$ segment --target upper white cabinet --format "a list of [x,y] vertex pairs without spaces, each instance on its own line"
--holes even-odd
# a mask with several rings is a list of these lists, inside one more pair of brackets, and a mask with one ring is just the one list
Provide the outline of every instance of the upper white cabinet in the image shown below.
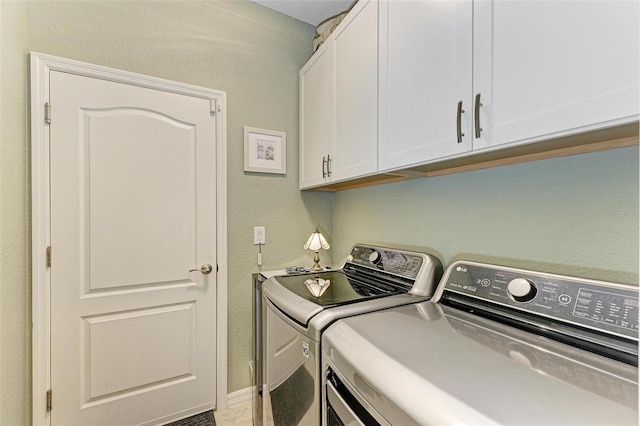
[[377,47],[378,3],[372,0],[358,2],[350,12],[300,72],[300,118],[301,132],[300,155],[300,188],[303,189],[377,172],[377,117],[378,83],[377,74],[378,54]]
[[479,94],[479,120],[474,123],[474,150],[504,144],[534,141],[632,122],[638,120],[639,54],[640,50],[638,29],[639,3],[635,1],[474,1],[474,51],[473,82],[474,100]]
[[468,1],[380,1],[380,123],[379,156],[380,171],[401,167],[432,159],[466,152],[472,148],[472,12],[472,3]]
[[380,25],[380,133],[379,162],[380,170],[397,169],[500,145],[533,142],[632,122],[638,119],[639,70],[638,65],[638,1],[516,1],[381,1]]
[[359,178],[364,182],[373,181],[372,176],[408,176],[434,171],[435,166],[469,164],[479,157],[471,154],[485,152],[494,159],[525,150],[529,153],[562,148],[561,144],[589,144],[588,139],[568,142],[563,137],[637,122],[640,111],[639,26],[640,2],[631,0],[518,1],[498,0],[360,0],[300,73],[301,101],[301,136],[300,185],[302,189],[320,186],[337,188],[336,183]]
[[327,157],[331,151],[333,133],[333,74],[331,44],[324,43],[316,52],[311,59],[300,71],[300,147],[299,184],[301,189],[321,185],[327,181]]
[[378,123],[377,103],[378,99],[378,80],[377,76],[378,54],[377,41],[378,15],[378,5],[376,1],[370,0],[358,3],[333,34],[334,69],[335,75],[335,133],[333,154],[330,166],[331,177],[333,181],[359,176],[377,171]]

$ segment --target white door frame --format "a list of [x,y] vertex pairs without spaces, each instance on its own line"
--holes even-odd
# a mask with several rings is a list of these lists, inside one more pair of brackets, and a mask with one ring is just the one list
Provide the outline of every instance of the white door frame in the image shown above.
[[227,407],[227,257],[226,122],[226,92],[204,88],[39,53],[30,52],[31,88],[31,146],[32,212],[32,419],[33,425],[50,425],[51,416],[47,409],[47,391],[51,387],[50,378],[51,361],[50,342],[51,283],[46,250],[50,243],[50,218],[49,129],[46,123],[45,104],[49,102],[49,72],[58,71],[211,100],[212,111],[216,111],[217,145],[216,149],[217,171],[216,191],[217,195],[217,257],[216,336],[217,344],[216,367],[216,408],[221,409]]

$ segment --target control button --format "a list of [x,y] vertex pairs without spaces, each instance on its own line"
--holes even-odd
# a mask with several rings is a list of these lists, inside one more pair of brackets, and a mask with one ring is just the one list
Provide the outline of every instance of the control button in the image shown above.
[[490,285],[491,284],[491,280],[486,278],[484,279],[482,279],[481,282],[480,282],[483,287],[486,287]]
[[382,257],[379,252],[375,251],[374,251],[370,253],[369,257],[369,261],[374,264],[377,265],[379,265],[382,261]]
[[510,281],[507,286],[507,291],[515,301],[520,302],[527,302],[533,299],[537,295],[537,290],[533,282],[523,278],[517,278]]
[[558,298],[558,302],[563,305],[567,305],[567,304],[571,303],[572,299],[570,295],[566,294],[561,294]]

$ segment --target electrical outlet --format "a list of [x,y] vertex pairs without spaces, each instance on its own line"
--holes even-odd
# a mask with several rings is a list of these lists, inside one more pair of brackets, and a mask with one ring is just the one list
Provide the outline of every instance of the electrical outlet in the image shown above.
[[266,244],[266,233],[265,228],[264,226],[260,226],[258,227],[254,227],[254,245],[262,244]]

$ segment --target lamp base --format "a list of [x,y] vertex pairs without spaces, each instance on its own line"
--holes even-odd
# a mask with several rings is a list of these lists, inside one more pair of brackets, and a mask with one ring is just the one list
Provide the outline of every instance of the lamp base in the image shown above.
[[310,271],[315,272],[320,271],[323,269],[319,264],[320,259],[318,251],[315,251],[314,258],[314,264]]

